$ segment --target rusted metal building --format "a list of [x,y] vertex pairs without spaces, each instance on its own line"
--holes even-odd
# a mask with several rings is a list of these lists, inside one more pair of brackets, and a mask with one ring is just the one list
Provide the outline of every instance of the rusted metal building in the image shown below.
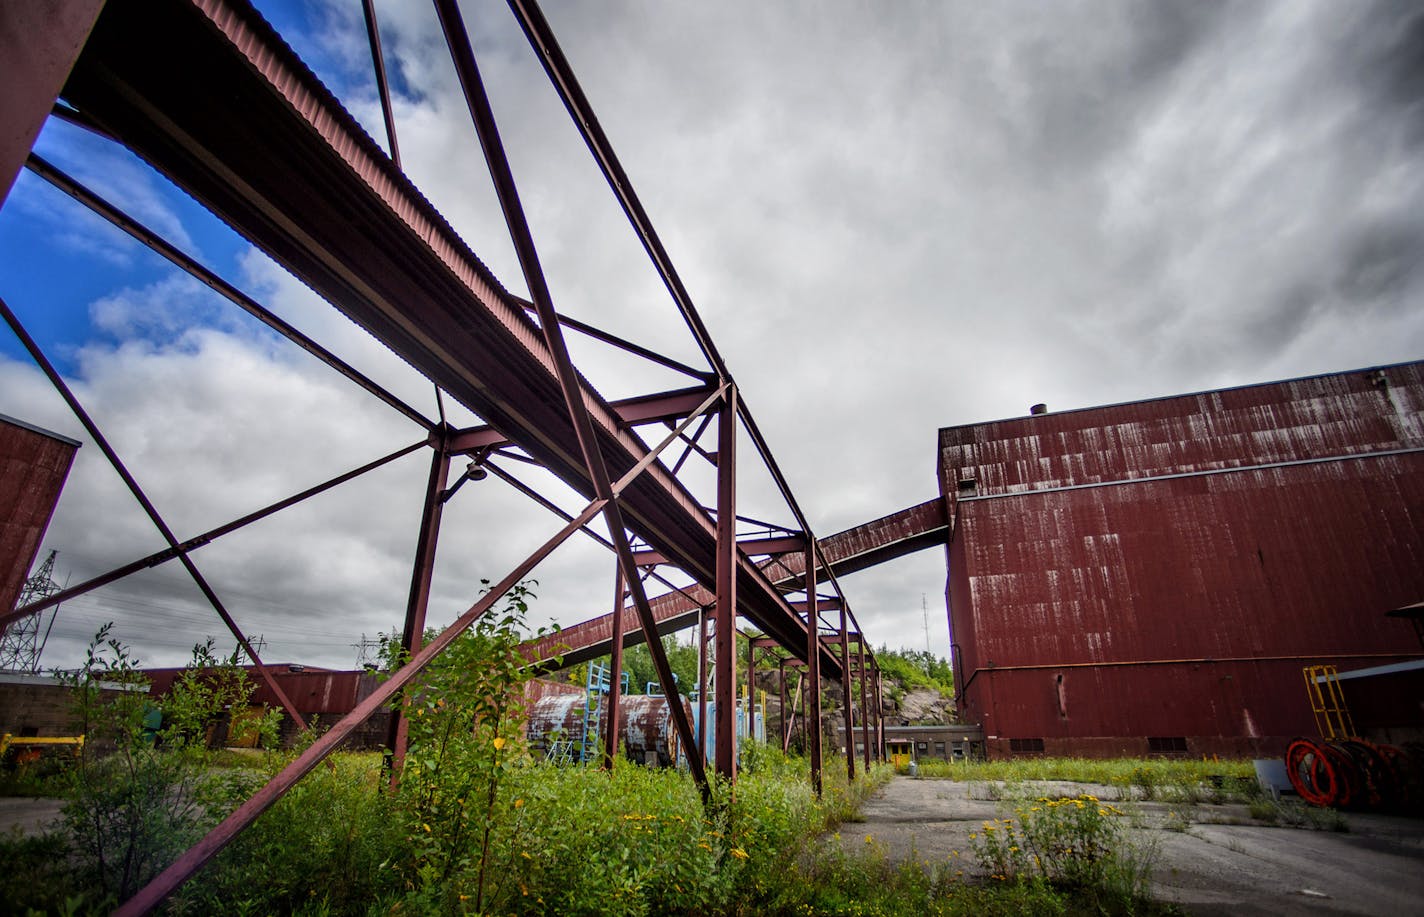
[[0,414],[0,611],[11,610],[19,596],[37,553],[80,443],[7,416]]
[[1410,622],[1385,613],[1424,597],[1424,363],[1414,363],[1126,404],[1029,416],[940,430],[940,482],[950,520],[948,603],[961,718],[983,724],[988,754],[1279,754],[1291,736],[1316,732],[1301,673],[1306,664],[1334,664],[1343,672],[1420,658],[1420,647]]

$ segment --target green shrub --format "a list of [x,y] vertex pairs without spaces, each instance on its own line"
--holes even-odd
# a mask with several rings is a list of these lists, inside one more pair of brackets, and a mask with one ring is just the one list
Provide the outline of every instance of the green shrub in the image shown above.
[[1014,810],[1014,816],[983,823],[982,831],[970,834],[971,849],[991,881],[1039,880],[1095,896],[1117,908],[1147,897],[1154,849],[1133,846],[1123,827],[1124,810],[1084,793],[1076,797],[1047,798],[1021,803]]
[[[195,646],[192,659],[162,701],[161,721],[147,692],[147,682],[127,648],[110,636],[111,625],[105,624],[88,646],[84,666],[65,678],[72,691],[75,721],[86,738],[76,767],[69,773],[64,816],[72,854],[98,893],[123,902],[244,799],[247,787],[236,785],[231,776],[212,772],[207,730],[229,710],[247,709],[253,687],[236,656],[220,661],[214,655],[212,641]],[[275,733],[275,717],[264,717],[256,727],[269,737]]]

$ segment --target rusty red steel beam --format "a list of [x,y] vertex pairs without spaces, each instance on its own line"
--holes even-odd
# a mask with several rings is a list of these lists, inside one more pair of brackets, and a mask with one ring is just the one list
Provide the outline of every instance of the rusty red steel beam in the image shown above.
[[[413,655],[409,662],[336,723],[299,757],[130,900],[114,912],[125,917],[150,912],[232,840],[338,746],[359,725],[409,683],[427,664],[573,533],[584,529],[589,521],[606,507],[608,501],[597,497],[577,516],[569,516],[563,528],[520,564],[437,637]],[[620,493],[637,475],[646,471],[658,454],[673,441],[671,435],[652,453],[611,486],[612,493]]]
[[180,544],[171,529],[86,410],[5,301],[0,298],[0,314],[117,473],[127,488],[184,567],[195,584],[256,668],[259,675],[293,720],[304,730],[307,726],[306,721],[263,663],[217,594],[186,552],[179,550]]
[[[451,456],[443,440],[448,436],[449,430],[441,430],[436,433],[441,439],[432,452],[431,463],[412,568],[412,575],[401,639],[402,659],[408,658],[419,651],[423,638],[447,483]],[[409,723],[404,711],[406,705],[403,698],[399,703],[393,704],[388,724],[387,743],[392,784],[398,781],[407,751]]]
[[244,803],[131,898],[114,910],[114,917],[137,917],[153,910],[331,753],[357,728],[401,690],[437,656],[579,528],[604,508],[605,501],[596,499],[501,580],[452,623],[348,713],[335,722],[311,745]]
[[848,609],[842,608],[840,614],[839,642],[841,650],[842,676],[840,680],[841,684],[846,746],[846,763],[848,779],[852,784],[856,776],[856,757],[854,749],[854,736],[852,678],[849,650],[848,619]]
[[714,766],[719,777],[735,782],[737,770],[736,737],[736,572],[741,549],[736,537],[737,473],[736,427],[737,391],[735,385],[728,384],[718,417],[717,470],[717,537],[715,607],[716,632],[714,685],[716,693]]
[[[920,550],[945,543],[949,534],[941,499],[921,503],[821,539],[821,554],[837,573],[851,573]],[[532,649],[535,658],[555,655],[552,649],[556,642],[566,646],[565,658],[572,664],[608,654],[608,619],[605,614],[566,628],[548,641],[550,650]],[[711,602],[710,594],[699,594],[694,589],[692,598],[669,594],[653,600],[658,634],[672,633],[693,626],[698,606]],[[789,553],[777,556],[777,562],[794,570],[793,575],[776,577],[773,583],[787,586],[804,575],[804,554]],[[839,600],[820,600],[817,611],[839,611]],[[643,639],[639,630],[629,629],[630,645]],[[794,609],[804,613],[805,603],[792,603]],[[653,560],[652,552],[637,552],[645,559]],[[824,567],[818,563],[818,575]]]
[[730,376],[713,341],[613,149],[541,9],[534,0],[510,0],[509,5],[533,49],[613,191],[706,359],[721,380]]
[[[558,382],[555,361],[535,324],[387,157],[254,11],[237,0],[152,0],[110,0],[63,89],[66,101],[169,177],[450,394],[489,422],[586,498],[594,497],[594,483],[585,467]],[[693,497],[664,469],[653,469],[620,501],[630,529],[705,586],[714,582],[715,525]],[[738,572],[740,612],[760,628],[792,645],[804,642],[805,628],[765,579],[743,564]],[[633,464],[647,450],[600,396],[580,380],[580,398],[592,413],[598,450],[615,475]]]
[[[611,402],[610,406],[624,424],[630,427],[682,419],[686,417],[705,401],[709,394],[718,390],[717,385],[708,385],[646,395]],[[483,449],[499,448],[510,444],[510,440],[497,430],[487,426],[479,426],[457,431],[450,439],[451,454],[464,454]]]
[[867,693],[866,648],[864,643],[860,642],[858,646],[859,662],[858,668],[863,752],[864,756],[864,766],[868,773],[871,763],[871,755],[869,731],[870,714]]
[[[948,543],[949,527],[942,498],[934,498],[821,539],[820,546],[824,560],[818,563],[818,574],[825,574],[826,562],[837,576],[852,573],[928,548]],[[801,576],[805,559],[792,554],[781,559],[793,570],[793,578]]]
[[[737,542],[739,549],[749,557],[777,555],[793,551],[804,551],[806,542],[803,536],[781,536],[780,537],[743,539]],[[659,552],[651,550],[634,551],[634,558],[640,566],[665,564],[669,562],[667,558]]]
[[[609,771],[613,770],[620,731],[620,706],[622,695],[622,669],[623,647],[622,641],[624,598],[626,590],[624,574],[621,564],[615,563],[615,600],[613,608],[613,649],[610,664],[610,679],[607,720],[605,725],[602,767]],[[668,703],[673,704],[677,700],[675,696],[669,696]]]
[[[575,124],[638,235],[704,354],[721,379],[731,378],[707,331],[613,149],[536,0],[509,0],[509,5]],[[753,443],[802,530],[807,533],[813,553],[820,550],[811,528],[750,410],[740,403],[737,410]],[[826,574],[840,593],[834,569],[826,562]]]
[[378,22],[373,0],[362,0],[363,12],[382,111],[383,119],[388,141],[389,155],[396,168],[402,168],[388,81]]
[[[586,475],[597,499],[604,502],[602,511],[622,569],[628,571],[627,583],[641,622],[649,629],[655,625],[640,577],[636,576],[619,494],[614,490],[604,454],[594,435],[593,407],[583,399],[587,386],[573,367],[507,157],[457,0],[435,0],[436,9],[516,253],[538,317],[542,337],[549,355]],[[672,685],[670,665],[660,642],[652,641],[649,648],[654,666],[664,686]],[[680,740],[687,746],[694,740],[691,725],[679,704],[668,704]],[[701,759],[689,756],[689,769],[706,802],[712,793]],[[720,526],[712,550],[719,595],[731,587],[721,580]],[[724,396],[735,407],[731,390],[724,385]]]
[[424,439],[320,484],[184,541],[176,547],[155,552],[50,596],[0,615],[0,629],[12,621],[59,604],[140,571],[154,567],[205,546],[223,536],[380,467],[424,447],[426,443]]
[[[821,711],[821,649],[819,629],[815,624],[815,614],[809,614],[807,624],[808,646],[806,652],[808,688],[807,694],[809,707],[805,721],[807,727],[812,785],[815,795],[820,798],[822,791],[822,734]],[[815,548],[809,545],[806,552],[804,593],[809,597],[816,597],[817,566],[812,557]]]
[[[683,374],[706,381],[713,381],[717,378],[716,374],[698,370],[671,358],[567,315],[558,312],[557,316],[560,325],[596,340]],[[515,297],[516,301],[523,305],[526,310],[533,312],[535,308],[532,302]]]

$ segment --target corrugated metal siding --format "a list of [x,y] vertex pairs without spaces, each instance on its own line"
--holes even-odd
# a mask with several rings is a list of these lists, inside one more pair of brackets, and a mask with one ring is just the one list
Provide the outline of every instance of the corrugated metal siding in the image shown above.
[[1412,364],[1121,405],[1031,416],[940,430],[942,492],[954,494],[962,477],[973,477],[978,496],[1178,474],[1208,470],[1424,446],[1424,363]]
[[[371,691],[377,682],[377,676],[361,671],[324,671],[277,671],[273,673],[276,681],[303,715],[340,716],[351,711],[359,701]],[[154,669],[143,672],[149,678],[153,696],[160,697],[169,691],[182,669]],[[250,667],[246,667],[254,687],[251,702],[255,705],[265,705],[279,710],[282,706],[266,685]]]
[[[955,520],[948,589],[952,637],[958,649],[964,718],[984,721],[987,736],[1057,738],[1060,750],[1087,754],[1125,737],[1188,736],[1193,747],[1254,747],[1314,729],[1300,674],[1301,665],[1335,661],[1344,669],[1419,654],[1418,642],[1408,622],[1384,617],[1384,612],[1424,597],[1424,451],[1043,492],[1036,488],[1081,484],[1411,447],[1418,444],[1424,389],[1420,363],[1385,370],[1386,387],[1368,372],[942,431],[945,461],[964,455],[964,446],[999,463],[975,463],[976,499],[955,499],[961,470],[946,463],[941,476]],[[1083,444],[1123,438],[1124,417],[1135,417],[1137,451],[1085,450]],[[1023,430],[1058,416],[1054,445],[1069,454],[1055,457]],[[1159,455],[1142,444],[1158,434],[1180,437]],[[1031,470],[1018,459],[1033,448],[1043,461]]]
[[74,457],[77,443],[55,437],[0,417],[0,608],[7,611],[13,608],[33,564]]

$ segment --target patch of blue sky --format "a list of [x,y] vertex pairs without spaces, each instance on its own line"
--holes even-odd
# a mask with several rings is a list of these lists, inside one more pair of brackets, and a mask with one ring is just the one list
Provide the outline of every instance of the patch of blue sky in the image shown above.
[[[67,375],[79,372],[78,354],[84,347],[138,338],[156,345],[170,342],[187,330],[202,327],[231,328],[236,309],[157,254],[27,170],[20,175],[0,214],[0,291],[51,360]],[[207,210],[123,147],[66,123],[50,119],[35,146],[36,153],[216,273],[241,287],[241,259],[252,247]],[[29,361],[18,341],[7,331],[0,335],[0,354]]]
[[[79,357],[86,346],[116,346],[125,341],[156,346],[180,346],[183,336],[206,328],[275,339],[275,335],[149,249],[32,173],[23,171],[0,213],[0,292],[61,372],[71,376],[81,372]],[[245,260],[255,256],[251,244],[123,146],[51,117],[35,146],[35,152],[225,279],[243,290]],[[370,114],[376,87],[359,4],[283,0],[261,0],[257,7],[339,99],[363,102],[348,109]],[[27,362],[29,357],[7,328],[0,331],[0,355]],[[396,66],[392,66],[393,92],[413,95]],[[365,127],[384,146],[384,128],[379,123]],[[387,50],[388,64],[397,58]]]

